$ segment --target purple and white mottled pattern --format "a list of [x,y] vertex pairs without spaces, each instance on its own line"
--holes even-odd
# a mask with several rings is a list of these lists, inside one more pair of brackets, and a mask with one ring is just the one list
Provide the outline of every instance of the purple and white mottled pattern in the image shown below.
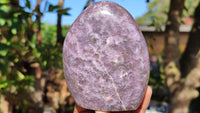
[[149,59],[148,50],[143,36],[136,23],[130,14],[123,8],[117,4],[110,2],[105,1],[101,2],[97,2],[90,6],[84,11],[80,15],[73,24],[70,29],[67,35],[64,43],[63,52],[63,59],[65,76],[67,83],[69,89],[77,104],[85,108],[94,110],[109,111],[121,111],[134,110],[138,108],[143,98],[145,92],[149,77]]

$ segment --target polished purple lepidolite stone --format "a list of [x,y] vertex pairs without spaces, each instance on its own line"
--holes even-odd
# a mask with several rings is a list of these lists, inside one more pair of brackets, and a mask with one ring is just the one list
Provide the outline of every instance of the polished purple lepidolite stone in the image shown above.
[[138,108],[143,98],[147,85],[149,77],[149,59],[148,50],[146,45],[145,40],[135,21],[131,15],[123,8],[117,4],[112,2],[104,1],[95,3],[82,12],[75,21],[72,25],[66,36],[63,48],[63,59],[65,76],[68,87],[76,103],[80,106],[88,109],[106,111],[121,111],[134,110]]

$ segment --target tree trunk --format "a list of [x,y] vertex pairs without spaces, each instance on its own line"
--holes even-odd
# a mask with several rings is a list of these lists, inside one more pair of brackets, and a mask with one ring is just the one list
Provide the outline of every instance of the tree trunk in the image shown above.
[[36,42],[37,46],[40,46],[41,42],[42,44],[41,30],[41,19],[42,15],[40,11],[40,6],[41,0],[37,0],[36,10],[37,12],[37,27],[38,25],[37,30],[37,38]]
[[200,48],[200,3],[199,5],[196,9],[194,16],[194,23],[192,29],[190,33],[190,36],[188,41],[187,46],[184,53],[183,53],[182,57],[180,61],[181,67],[182,77],[185,77],[195,66],[196,68],[197,62],[197,58],[196,56]]
[[177,59],[179,55],[179,28],[181,21],[182,12],[184,8],[184,0],[171,0],[170,5],[170,9],[168,15],[168,19],[166,27],[166,31],[165,31],[167,35],[166,34],[165,41],[165,63],[166,65],[170,63],[172,61],[176,62],[177,64],[178,60],[179,59]]
[[[34,63],[37,64],[34,69],[32,66],[32,68],[35,72],[34,74],[36,77],[35,92],[31,94],[32,100],[33,98],[34,103],[36,103],[39,105],[37,106],[33,106],[32,109],[36,110],[38,109],[39,110],[43,103],[42,100],[42,91],[43,93],[41,86],[42,70],[42,68],[40,64],[38,63]],[[42,41],[41,30],[41,20],[42,14],[40,10],[40,6],[41,0],[37,0],[36,10],[37,14],[36,16],[37,26],[37,30],[36,34],[37,36],[36,43],[37,47],[39,47],[40,49]],[[31,109],[32,108],[28,109],[31,110]]]
[[[57,15],[58,19],[57,17],[57,44],[61,44],[62,45],[64,41],[64,38],[62,36],[62,28],[61,23],[62,15],[63,14],[59,13]],[[63,0],[59,0],[59,10],[62,10],[63,8]]]
[[[195,15],[194,13],[195,20],[187,45],[186,49],[180,61],[181,73],[180,72],[178,67],[178,59],[177,59],[179,55],[178,52],[178,38],[179,33],[177,30],[180,23],[178,19],[182,16],[180,14],[177,21],[173,21],[169,22],[172,24],[173,23],[174,25],[168,28],[167,28],[169,35],[166,39],[166,51],[165,49],[166,54],[166,58],[165,62],[166,64],[165,71],[167,79],[166,81],[170,91],[170,113],[188,113],[191,100],[197,97],[199,94],[196,88],[200,87],[200,82],[199,84],[200,78],[200,5],[199,5],[196,10]],[[173,10],[175,11],[174,13],[179,14],[183,12],[179,10],[180,12],[178,13],[178,10]],[[174,6],[171,2],[171,6],[172,8]],[[169,14],[169,19],[170,21],[170,16],[173,16]],[[176,17],[175,14],[171,19],[172,18]],[[181,0],[177,0],[175,1],[180,1],[181,3]],[[177,37],[175,38],[173,40],[173,37]],[[176,42],[176,44],[174,43],[172,42]],[[181,6],[182,7],[183,3]]]
[[[199,96],[199,93],[196,89],[200,87],[200,82],[199,84],[200,78],[200,2],[194,14],[194,23],[192,29],[190,33],[189,38],[186,49],[185,50],[180,61],[181,66],[182,78],[185,78],[185,87],[190,90],[189,91],[184,93],[185,96],[186,94],[187,99],[185,99],[184,103],[185,103],[191,104],[192,99],[193,99]],[[188,99],[189,95],[191,95],[190,98],[189,97]],[[200,102],[196,103],[197,104]],[[198,110],[197,112],[199,112]]]
[[[181,22],[181,18],[184,7],[184,1],[186,0],[171,0],[170,3],[170,9],[168,15],[168,19],[166,27],[166,31],[165,31],[167,35],[165,37],[165,51],[164,49],[165,55],[165,59],[164,61],[165,67],[166,83],[169,89],[170,93],[169,97],[170,105],[170,113],[177,113],[175,109],[185,105],[179,105],[181,104],[177,102],[180,102],[178,98],[177,100],[177,92],[181,92],[178,90],[182,89],[181,87],[183,83],[180,80],[180,74],[178,60],[179,62],[179,27]],[[182,104],[184,104],[183,102]],[[183,111],[182,113],[184,113]]]
[[[184,0],[171,0],[170,5],[170,9],[168,15],[168,19],[166,27],[166,31],[165,31],[167,35],[165,37],[165,56],[165,62],[164,60],[165,66],[166,82],[168,87],[170,91],[170,93],[174,93],[173,92],[177,87],[177,83],[180,79],[180,72],[178,66],[179,68],[178,60],[179,62],[179,28],[181,20],[182,13],[184,6]],[[180,7],[177,7],[178,6]]]

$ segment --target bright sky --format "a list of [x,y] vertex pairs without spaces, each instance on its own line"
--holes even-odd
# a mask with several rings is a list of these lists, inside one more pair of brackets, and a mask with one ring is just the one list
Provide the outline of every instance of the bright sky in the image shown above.
[[[136,18],[143,15],[144,13],[148,11],[147,4],[146,0],[106,0],[108,1],[112,1],[116,3],[117,3],[123,7],[127,10],[128,10],[131,15],[135,18]],[[82,11],[87,1],[88,0],[64,0],[64,8],[70,8],[72,9],[68,12],[72,15],[68,16],[62,16],[62,25],[71,25]],[[56,24],[57,22],[57,14],[54,12],[45,12],[42,18],[42,22],[46,22],[50,24]],[[48,1],[50,4],[57,5],[59,0],[46,0],[42,0],[41,7],[41,11],[45,10],[44,9],[44,5],[46,1]],[[31,2],[31,9],[33,9],[34,8],[36,4],[36,0],[30,0]],[[20,0],[20,5],[23,6],[25,5],[26,1],[27,0]],[[103,1],[101,0],[95,0],[95,2],[99,1]],[[28,9],[25,10],[29,11]]]

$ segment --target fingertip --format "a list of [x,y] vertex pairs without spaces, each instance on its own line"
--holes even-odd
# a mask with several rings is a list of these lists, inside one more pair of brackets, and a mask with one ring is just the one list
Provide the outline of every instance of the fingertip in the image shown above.
[[141,108],[146,110],[148,108],[152,94],[152,88],[149,86],[148,85],[143,99],[143,101],[141,107]]
[[147,109],[149,105],[152,94],[152,88],[149,86],[147,86],[147,88],[142,102],[139,108],[135,111],[133,112],[136,113],[145,113],[145,112]]
[[153,92],[152,87],[151,86],[147,86],[147,91],[146,91],[149,96],[151,96]]

